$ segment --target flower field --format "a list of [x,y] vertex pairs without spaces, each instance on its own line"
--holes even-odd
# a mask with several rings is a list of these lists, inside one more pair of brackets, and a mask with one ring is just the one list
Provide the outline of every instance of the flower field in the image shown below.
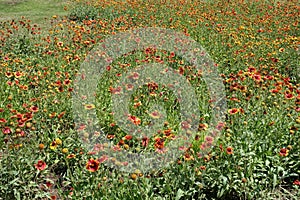
[[[185,199],[300,199],[300,6],[297,0],[171,0],[75,0],[63,4],[66,15],[54,15],[43,25],[36,23],[27,17],[0,20],[0,199]],[[77,104],[74,99],[78,93],[78,80],[88,79],[90,74],[81,72],[82,65],[88,62],[93,48],[113,37],[112,43],[122,44],[120,35],[137,29],[148,30],[149,27],[175,31],[187,38],[191,38],[203,47],[213,61],[213,67],[224,88],[222,99],[225,110],[224,117],[213,126],[214,100],[209,94],[210,89],[204,75],[205,68],[198,70],[182,56],[173,52],[151,46],[141,50],[133,50],[117,58],[104,67],[101,79],[97,83],[94,102],[89,102],[89,96],[81,96]],[[188,120],[181,123],[179,116],[182,110],[186,110],[184,98],[180,98],[169,88],[177,88],[171,84],[163,84],[150,80],[133,91],[133,84],[125,84],[124,88],[115,86],[131,71],[138,68],[140,73],[135,72],[128,78],[135,81],[144,74],[150,73],[138,67],[142,65],[156,66],[165,65],[178,76],[184,77],[195,91],[187,103],[196,99],[199,116],[195,131],[187,132],[191,143],[178,147],[179,156],[167,165],[144,171],[137,166],[124,171],[111,166],[128,166],[129,161],[103,153],[109,142],[112,152],[167,154],[170,145],[180,137],[180,129],[187,130],[192,126]],[[118,122],[111,98],[128,92],[128,114],[118,119],[134,129],[126,130]],[[98,131],[93,132],[88,130],[89,120],[76,122],[76,114],[89,113],[96,112]],[[91,150],[85,144],[92,137],[105,138],[105,143],[98,141]],[[136,135],[146,127],[152,130],[152,136]],[[153,122],[163,122],[157,130],[151,129]],[[124,103],[120,100],[115,107],[119,111]],[[209,134],[212,129],[217,129],[220,135]]]

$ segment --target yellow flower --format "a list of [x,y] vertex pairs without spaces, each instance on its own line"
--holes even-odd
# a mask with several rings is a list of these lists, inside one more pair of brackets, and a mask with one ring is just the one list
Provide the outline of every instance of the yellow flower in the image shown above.
[[67,148],[63,148],[62,151],[64,154],[68,153],[68,149]]
[[52,141],[50,145],[50,149],[53,150],[55,150],[57,147],[58,146],[56,142],[54,141]]
[[62,143],[62,141],[58,138],[56,138],[55,141],[57,144],[57,145],[61,145]]
[[54,150],[58,147],[57,146],[62,144],[62,141],[58,138],[55,139],[55,140],[51,142],[50,147],[50,149]]

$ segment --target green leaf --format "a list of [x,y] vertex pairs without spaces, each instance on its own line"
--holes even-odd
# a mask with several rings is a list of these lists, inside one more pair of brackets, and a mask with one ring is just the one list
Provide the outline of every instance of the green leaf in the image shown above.
[[184,196],[184,191],[180,189],[178,189],[175,200],[179,200],[180,198]]
[[14,180],[10,181],[9,185],[12,185],[16,183],[19,178],[15,178]]
[[273,174],[273,188],[275,188],[277,184],[277,174]]
[[270,162],[271,161],[267,160],[266,159],[265,164],[268,168],[270,164]]

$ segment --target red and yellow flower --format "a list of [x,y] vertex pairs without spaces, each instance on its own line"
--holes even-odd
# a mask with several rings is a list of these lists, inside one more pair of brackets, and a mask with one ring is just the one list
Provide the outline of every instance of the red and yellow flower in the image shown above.
[[100,162],[99,161],[92,158],[90,159],[89,159],[86,165],[86,169],[91,172],[96,172],[99,168],[99,167]]

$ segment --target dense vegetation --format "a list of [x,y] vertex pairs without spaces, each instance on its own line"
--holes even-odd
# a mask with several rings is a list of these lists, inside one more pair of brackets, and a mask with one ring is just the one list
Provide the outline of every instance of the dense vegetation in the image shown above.
[[[33,23],[30,19],[24,17],[0,21],[0,165],[1,169],[0,184],[0,199],[184,199],[300,199],[300,85],[299,54],[300,38],[299,23],[300,7],[297,0],[282,1],[268,0],[257,1],[251,0],[177,1],[139,0],[116,1],[110,0],[88,1],[78,0],[69,3],[64,9],[69,13],[65,16],[54,15],[47,26]],[[196,41],[208,52],[215,65],[224,86],[227,107],[226,118],[220,123],[221,133],[219,138],[203,137],[210,128],[211,112],[211,100],[207,92],[207,87],[201,76],[184,58],[166,50],[150,47],[144,51],[133,51],[113,61],[107,69],[97,88],[97,101],[93,104],[83,105],[86,110],[96,110],[104,136],[115,145],[116,149],[127,152],[148,151],[159,151],[178,135],[178,115],[180,102],[172,92],[162,84],[150,82],[133,93],[129,109],[132,115],[129,120],[139,127],[147,125],[151,117],[156,118],[155,113],[146,114],[158,101],[165,108],[167,116],[161,130],[151,138],[147,138],[141,142],[139,138],[121,129],[114,121],[111,104],[111,95],[117,92],[113,85],[128,71],[144,63],[163,63],[170,66],[188,79],[195,89],[201,113],[197,130],[190,145],[185,149],[180,157],[168,166],[144,172],[138,168],[133,171],[123,172],[105,165],[108,159],[86,148],[75,125],[72,104],[74,85],[82,64],[92,49],[109,37],[128,31],[147,27],[157,27],[175,30]]]

